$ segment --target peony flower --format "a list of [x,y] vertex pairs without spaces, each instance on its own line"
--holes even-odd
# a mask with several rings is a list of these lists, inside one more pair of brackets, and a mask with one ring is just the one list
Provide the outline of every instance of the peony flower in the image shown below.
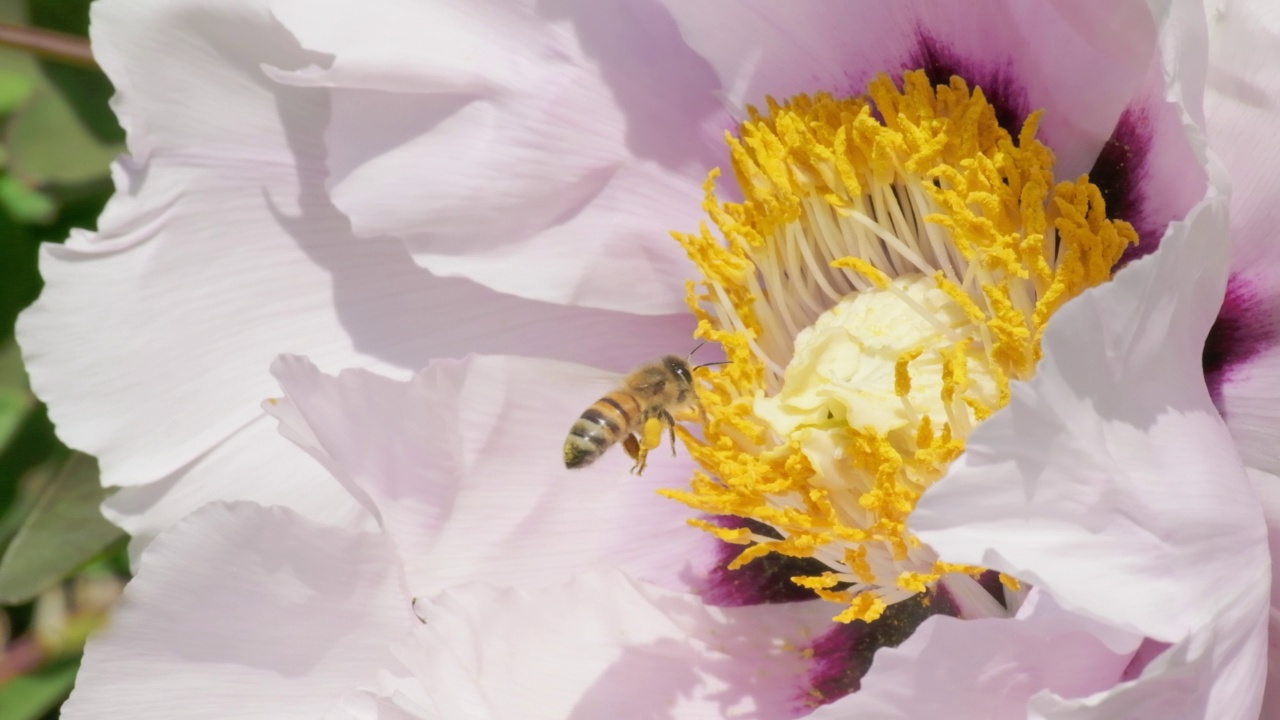
[[[115,629],[91,648],[69,714],[168,715],[178,702],[197,715],[354,713],[366,716],[596,716],[622,706],[643,716],[824,716],[958,713],[976,717],[1256,716],[1261,697],[1268,568],[1263,517],[1239,456],[1268,481],[1270,416],[1249,403],[1268,368],[1265,266],[1240,264],[1228,283],[1224,180],[1199,140],[1198,9],[1119,5],[906,5],[616,3],[315,5],[102,4],[95,15],[97,54],[119,88],[132,156],[116,168],[121,191],[97,233],[46,253],[48,291],[20,328],[33,376],[68,444],[100,454],[107,483],[125,486],[108,510],[144,542],[202,503],[230,499],[184,519],[147,552]],[[572,478],[551,457],[570,419],[602,392],[583,365],[621,371],[692,334],[683,306],[686,277],[700,336],[720,342],[732,364],[698,373],[705,422],[683,437],[695,460],[653,461],[643,479],[628,479],[619,451]],[[295,358],[276,365],[285,400],[265,407],[319,467],[274,438],[255,401],[274,392],[262,369],[276,353],[293,350],[327,367],[366,367],[334,378]],[[184,338],[160,351],[112,327],[155,301],[145,336]],[[202,254],[204,233],[255,239],[253,251]],[[718,182],[712,167],[733,168],[738,184]],[[89,304],[77,292],[123,299]]]

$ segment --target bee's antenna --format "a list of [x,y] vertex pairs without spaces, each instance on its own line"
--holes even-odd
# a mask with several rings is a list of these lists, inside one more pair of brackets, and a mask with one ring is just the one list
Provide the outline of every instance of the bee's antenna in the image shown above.
[[732,364],[732,361],[720,361],[718,362],[714,362],[702,364],[693,367],[697,369],[706,367],[723,365]]
[[702,346],[706,344],[706,341],[701,342],[691,350],[686,359],[691,359],[692,355],[696,353]]

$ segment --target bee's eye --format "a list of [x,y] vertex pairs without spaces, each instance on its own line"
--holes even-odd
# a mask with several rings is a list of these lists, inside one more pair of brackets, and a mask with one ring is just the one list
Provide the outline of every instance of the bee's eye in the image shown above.
[[687,367],[677,365],[673,368],[675,373],[681,381],[688,384],[692,383],[691,373]]

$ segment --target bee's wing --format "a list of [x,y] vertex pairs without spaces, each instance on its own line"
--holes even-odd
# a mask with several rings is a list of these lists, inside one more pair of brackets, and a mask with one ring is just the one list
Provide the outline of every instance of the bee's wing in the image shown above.
[[576,400],[581,400],[584,409],[596,400],[621,386],[626,375],[599,369],[594,368],[581,372],[575,382],[573,392]]

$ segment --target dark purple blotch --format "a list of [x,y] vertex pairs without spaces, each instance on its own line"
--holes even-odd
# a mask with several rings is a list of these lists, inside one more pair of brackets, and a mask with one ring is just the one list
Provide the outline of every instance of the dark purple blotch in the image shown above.
[[993,570],[986,570],[976,578],[977,583],[1003,606],[1007,608],[1007,603],[1005,597],[1005,587],[1000,578],[1000,572]]
[[1124,111],[1089,172],[1089,180],[1100,189],[1108,219],[1126,221],[1133,226],[1139,237],[1138,244],[1127,249],[1118,265],[1124,264],[1153,252],[1158,246],[1168,224],[1154,222],[1146,215],[1143,199],[1143,187],[1148,175],[1147,159],[1152,145],[1151,120],[1146,110],[1131,107]]
[[1202,365],[1210,395],[1220,412],[1224,412],[1221,393],[1224,382],[1229,380],[1233,370],[1280,342],[1280,298],[1270,297],[1258,289],[1247,279],[1239,275],[1232,275],[1229,279],[1222,307],[1206,338],[1202,356]]
[[953,47],[937,39],[921,28],[916,29],[916,46],[906,62],[906,69],[921,69],[935,86],[949,84],[953,76],[959,76],[971,86],[979,86],[994,110],[999,124],[1016,139],[1030,111],[1026,90],[1017,79],[1011,61],[995,64],[962,57]]
[[958,606],[942,588],[925,593],[889,606],[880,618],[870,623],[858,621],[836,626],[816,640],[809,648],[812,652],[813,664],[808,675],[808,686],[803,689],[802,702],[808,707],[816,707],[833,702],[858,690],[862,679],[870,668],[875,652],[881,648],[899,646],[929,617],[940,614],[955,617],[959,615]]
[[[729,607],[796,602],[818,599],[813,591],[791,582],[791,577],[821,575],[831,569],[813,558],[796,558],[773,553],[754,560],[735,570],[728,569],[728,565],[744,550],[745,546],[720,541],[717,551],[717,559],[713,568],[699,584],[703,601],[712,606]],[[720,527],[731,528],[749,527],[755,534],[779,539],[778,533],[768,526],[753,520],[729,516],[715,516],[707,519]]]

